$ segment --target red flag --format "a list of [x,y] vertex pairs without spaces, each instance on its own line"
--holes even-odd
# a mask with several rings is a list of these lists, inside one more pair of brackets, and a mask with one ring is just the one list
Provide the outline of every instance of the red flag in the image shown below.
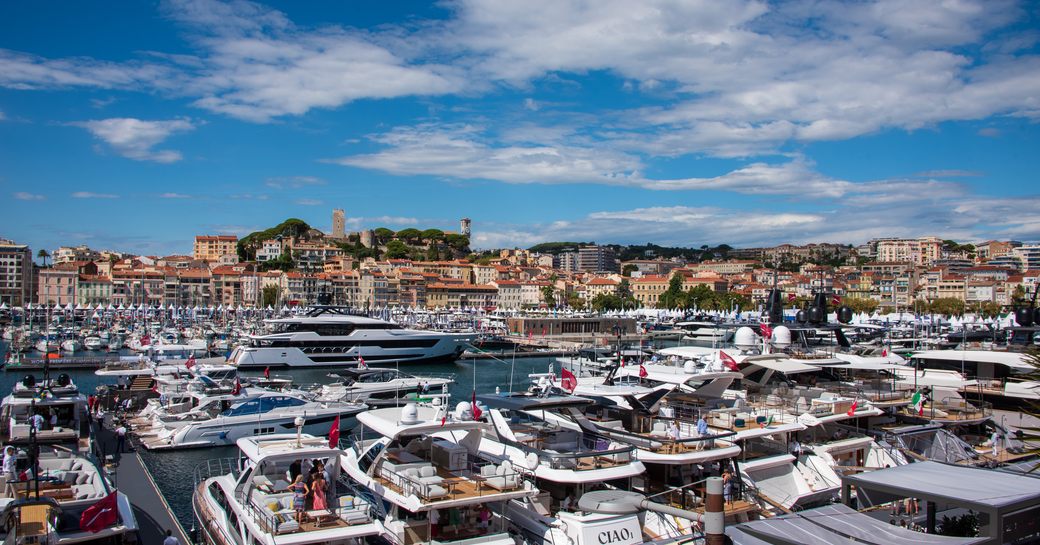
[[787,297],[788,301],[788,302],[792,302],[796,300],[797,299],[797,295],[793,293],[789,293]]
[[846,414],[851,417],[855,415],[856,409],[858,405],[858,400],[854,400]]
[[233,388],[231,393],[236,396],[240,394],[242,388],[240,380],[237,377]]
[[101,500],[84,510],[80,519],[80,529],[87,532],[96,533],[116,523],[119,518],[117,498],[117,492],[113,491]]
[[835,295],[836,296],[832,296],[831,303],[835,306],[840,305],[843,299],[839,296]]
[[196,363],[196,359],[194,354],[191,354],[185,363],[185,367],[190,370]]
[[760,332],[762,337],[766,339],[771,338],[772,334],[772,329],[769,325],[765,323],[760,323]]
[[883,349],[882,356],[883,357],[887,357],[888,355],[888,353],[887,348],[885,349]]
[[562,371],[561,387],[568,390],[572,393],[576,388],[577,384],[577,380],[575,375],[568,370],[564,368]]
[[150,336],[146,335],[143,335],[140,342],[141,346],[145,345],[149,345],[150,343]]
[[358,368],[361,369],[367,369],[367,365],[363,357],[364,356],[359,355],[358,358]]
[[639,369],[639,376],[640,378],[644,378],[648,376],[648,373],[644,365],[640,364]]
[[264,375],[265,379],[270,379],[270,368],[268,365],[266,368],[265,366]]
[[340,417],[341,416],[337,415],[334,420],[330,429],[329,434],[329,448],[338,448],[340,437]]
[[475,390],[473,390],[472,395],[472,412],[474,420],[479,420],[482,416],[482,411],[479,407],[477,403]]
[[737,363],[733,358],[723,351],[720,350],[719,355],[721,362],[730,370],[735,372],[739,372],[739,367]]

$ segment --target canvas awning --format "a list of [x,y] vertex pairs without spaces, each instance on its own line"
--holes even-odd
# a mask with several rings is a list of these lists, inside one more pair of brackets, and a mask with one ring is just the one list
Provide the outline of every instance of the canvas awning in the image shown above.
[[853,543],[868,545],[966,545],[986,542],[987,538],[969,538],[941,536],[914,531],[879,520],[841,504],[835,504],[778,517],[739,524],[726,528],[726,534],[735,545],[803,545],[807,544],[832,545],[846,545]]

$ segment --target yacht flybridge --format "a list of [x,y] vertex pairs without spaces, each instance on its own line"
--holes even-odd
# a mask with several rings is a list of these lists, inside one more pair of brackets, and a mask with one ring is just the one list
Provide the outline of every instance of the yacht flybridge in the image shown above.
[[[227,460],[219,459],[211,460],[196,469],[193,508],[201,529],[202,543],[209,545],[224,545],[236,543],[263,545],[359,545],[366,538],[383,534],[383,524],[379,519],[380,507],[363,496],[349,480],[341,476],[340,467],[343,451],[329,447],[327,439],[298,433],[243,438],[237,441],[240,458]],[[314,459],[324,462],[329,485],[325,493],[326,506],[315,505],[298,516],[293,504],[293,493],[288,486],[297,473],[306,475]]]
[[529,506],[532,497],[538,493],[522,476],[518,468],[506,460],[497,464],[477,457],[481,434],[487,424],[473,419],[470,403],[462,402],[452,412],[442,401],[448,395],[438,393],[433,404],[408,404],[402,407],[374,409],[360,414],[361,438],[367,430],[379,434],[378,438],[357,440],[344,454],[342,470],[374,497],[389,505],[384,521],[387,539],[398,545],[410,545],[414,543],[477,543],[499,545],[514,545],[514,539],[508,534],[509,521],[503,514],[507,501]]
[[306,315],[265,321],[272,331],[269,335],[250,335],[248,343],[235,349],[228,360],[242,368],[313,367],[333,367],[354,366],[363,363],[422,363],[455,362],[473,335],[410,330],[387,321],[350,315],[338,307],[312,307]]

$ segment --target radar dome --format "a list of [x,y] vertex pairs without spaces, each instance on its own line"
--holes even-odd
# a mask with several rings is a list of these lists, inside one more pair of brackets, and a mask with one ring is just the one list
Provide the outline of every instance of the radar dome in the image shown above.
[[472,408],[470,403],[465,401],[457,403],[454,413],[456,420],[472,420]]
[[734,338],[734,345],[741,350],[746,350],[754,348],[757,345],[755,332],[750,328],[746,326],[742,326],[736,332]]
[[438,407],[442,405],[442,401],[440,397],[434,397],[432,400],[432,405],[436,407]]
[[772,343],[774,347],[783,348],[791,345],[791,330],[786,326],[780,325],[773,329]]
[[412,403],[408,403],[403,407],[400,424],[409,425],[418,423],[418,408],[416,404]]
[[1023,307],[1015,309],[1015,320],[1020,327],[1029,327],[1033,325],[1033,314],[1032,309]]
[[683,369],[684,373],[691,374],[696,371],[696,365],[694,361],[690,360],[686,360],[683,365]]

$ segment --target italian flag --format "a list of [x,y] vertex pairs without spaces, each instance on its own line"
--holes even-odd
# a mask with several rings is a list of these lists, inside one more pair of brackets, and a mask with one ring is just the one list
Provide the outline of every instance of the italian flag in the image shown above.
[[924,407],[924,397],[920,391],[916,391],[913,395],[911,399],[911,404],[917,412],[918,415],[922,415]]

